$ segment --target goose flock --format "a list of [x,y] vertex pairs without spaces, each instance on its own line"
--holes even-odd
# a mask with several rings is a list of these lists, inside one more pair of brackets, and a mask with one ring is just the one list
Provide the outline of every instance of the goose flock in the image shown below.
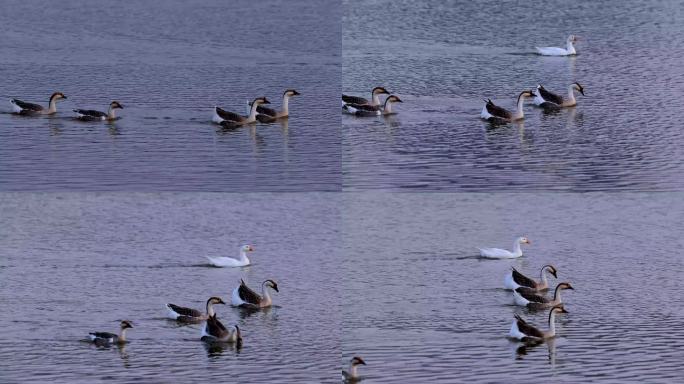
[[[243,345],[243,338],[239,325],[235,324],[227,328],[219,319],[214,306],[227,304],[220,296],[212,296],[206,302],[205,311],[169,303],[165,304],[166,318],[170,319],[182,324],[201,324],[200,340],[209,343],[222,343],[234,345],[239,348]],[[277,281],[269,278],[261,283],[261,294],[256,292],[241,279],[239,285],[232,290],[230,302],[231,306],[242,310],[257,311],[273,306],[273,300],[268,290],[279,292]],[[133,328],[132,322],[124,319],[120,324],[120,330],[118,334],[106,332],[90,332],[88,340],[99,346],[120,345],[127,343],[126,332],[129,328]],[[239,259],[227,257],[208,257],[212,266],[229,267],[243,267],[251,264],[245,253],[254,251],[254,247],[250,245],[243,245],[240,249]]]

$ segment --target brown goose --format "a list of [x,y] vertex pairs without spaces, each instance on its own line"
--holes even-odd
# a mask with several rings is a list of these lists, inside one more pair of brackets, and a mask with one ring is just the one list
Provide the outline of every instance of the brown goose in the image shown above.
[[545,89],[542,85],[538,85],[535,94],[534,101],[535,105],[546,107],[571,107],[577,104],[574,94],[575,90],[584,96],[584,87],[577,82],[574,82],[568,88],[568,95],[564,97],[551,92]]
[[14,98],[10,100],[14,112],[20,114],[34,114],[49,115],[53,114],[57,112],[56,107],[56,103],[59,101],[67,98],[63,93],[59,92],[54,92],[51,96],[49,100],[49,104],[47,109],[40,105],[32,103],[25,102]]
[[512,112],[496,105],[489,99],[484,100],[486,103],[481,112],[481,118],[487,120],[496,120],[509,122],[523,119],[524,117],[523,106],[524,98],[534,96],[533,92],[529,90],[525,90],[520,93],[517,99],[517,106],[516,110]]
[[530,309],[535,310],[543,309],[555,306],[555,305],[562,304],[561,297],[561,290],[568,289],[574,290],[570,283],[564,282],[557,285],[555,289],[553,299],[550,299],[542,295],[535,293],[528,292],[522,288],[513,291],[514,298],[516,305],[525,306]]
[[126,320],[122,320],[120,324],[120,332],[118,335],[113,333],[105,332],[93,332],[89,333],[89,339],[93,342],[97,344],[122,344],[126,343],[126,330],[132,328],[133,328],[132,323]]
[[206,314],[198,310],[190,308],[182,307],[170,303],[166,304],[168,318],[176,320],[180,322],[189,323],[194,323],[203,321],[215,314],[213,307],[216,304],[226,304],[223,300],[218,297],[210,297],[206,303]]
[[271,104],[265,97],[258,97],[251,102],[249,115],[245,116],[232,112],[230,112],[218,107],[214,107],[214,114],[212,118],[212,121],[228,128],[233,127],[237,127],[246,124],[256,122],[257,107],[262,104]]
[[374,87],[371,92],[371,100],[356,96],[342,95],[342,100],[344,104],[367,105],[376,106],[381,104],[380,102],[379,95],[384,94],[391,94],[383,87]]
[[203,328],[202,326],[201,341],[212,342],[235,343],[239,348],[242,344],[242,338],[240,328],[236,323],[230,331],[217,319],[217,315],[215,314],[207,318]]
[[231,298],[231,305],[246,308],[264,308],[272,306],[272,300],[266,288],[270,288],[278,292],[279,292],[277,283],[273,280],[269,279],[264,281],[261,286],[262,290],[261,296],[248,287],[242,279],[240,285],[233,290]]
[[76,109],[72,110],[77,114],[76,118],[84,120],[103,120],[111,121],[116,119],[115,113],[115,109],[121,109],[125,108],[117,101],[112,101],[109,106],[108,112],[106,113],[100,111],[94,110]]
[[358,116],[370,116],[391,115],[397,113],[392,111],[392,103],[401,103],[403,102],[398,96],[394,95],[390,95],[385,101],[382,106],[378,105],[374,106],[365,104],[362,105],[349,103],[343,106],[343,110],[351,114]]
[[359,376],[356,368],[360,365],[366,365],[365,361],[358,356],[354,356],[350,361],[350,365],[348,370],[342,370],[342,374],[343,378],[347,383],[351,383],[359,381]]
[[283,97],[283,106],[281,111],[265,107],[262,105],[257,106],[257,113],[258,113],[256,117],[259,122],[265,123],[269,123],[281,118],[287,118],[289,115],[289,99],[295,96],[301,95],[300,93],[293,89],[289,89],[284,92]]
[[543,331],[529,324],[518,315],[515,315],[515,319],[512,324],[509,333],[509,337],[523,341],[538,341],[554,337],[556,335],[555,322],[555,313],[567,313],[562,304],[553,307],[549,312],[548,322],[549,324],[549,330]]
[[[546,272],[550,273],[557,279],[557,271],[555,267],[551,265],[545,265],[541,268],[540,275],[540,281],[536,281],[533,279],[526,276],[519,272],[513,267],[511,273],[505,276],[504,287],[510,290],[515,290],[521,287],[527,287],[529,292],[536,292],[546,290],[549,288]],[[525,292],[525,289],[521,290]]]

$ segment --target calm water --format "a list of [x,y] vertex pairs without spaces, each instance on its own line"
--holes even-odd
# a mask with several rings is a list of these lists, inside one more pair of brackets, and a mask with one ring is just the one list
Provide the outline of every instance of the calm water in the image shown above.
[[[601,194],[383,194],[368,193],[347,195],[344,213],[344,258],[340,272],[345,274],[345,294],[342,298],[343,318],[343,355],[346,359],[359,353],[369,365],[362,367],[367,383],[426,382],[583,382],[594,381],[627,382],[675,382],[684,379],[684,313],[680,281],[684,271],[681,254],[684,243],[674,228],[680,228],[683,194]],[[502,289],[503,279],[512,265],[534,275],[545,262],[557,266],[560,281],[569,281],[576,289],[563,294],[568,313],[557,320],[558,336],[552,346],[545,344],[516,353],[517,344],[506,339],[515,312],[532,322],[546,327],[547,313],[530,314],[512,305],[511,294]],[[477,258],[477,246],[510,247],[514,237],[525,233],[533,241],[522,260],[484,260]]]
[[[66,382],[70,383],[115,382],[169,382],[200,380],[254,382],[323,382],[339,376],[340,333],[338,298],[340,294],[337,269],[329,267],[340,259],[338,235],[339,213],[335,199],[323,194],[114,194],[6,194],[0,194],[0,282],[0,300],[5,311],[0,321],[0,382]],[[211,351],[199,340],[200,326],[180,326],[164,318],[166,301],[202,309],[207,298],[217,294],[226,300],[241,277],[255,285],[268,277],[277,280],[281,292],[274,294],[275,308],[248,316],[228,306],[217,306],[217,313],[225,324],[238,323],[243,330],[244,348]],[[130,343],[124,348],[99,349],[80,341],[91,331],[115,331],[121,318],[133,320],[135,327],[128,332]],[[237,255],[237,248],[244,243],[254,244],[253,265],[243,270],[207,267],[205,255]]]
[[[684,91],[684,38],[681,21],[684,17],[684,1],[608,1],[577,4],[554,0],[545,3],[505,1],[485,5],[475,1],[414,2],[406,0],[344,1],[343,34],[343,91],[366,96],[374,85],[382,85],[401,96],[400,113],[395,119],[343,117],[343,170],[346,190],[379,189],[392,190],[407,189],[477,191],[504,190],[559,190],[568,191],[621,190],[640,191],[684,189],[684,135],[679,118],[684,112],[680,99]],[[485,97],[511,109],[519,92],[542,83],[550,90],[564,91],[573,80],[584,85],[587,97],[578,96],[578,107],[547,115],[530,104],[525,107],[525,123],[495,127],[478,119]],[[534,46],[561,46],[570,32],[580,36],[577,58],[540,57],[534,54]]]
[[[3,1],[0,11],[0,163],[0,190],[117,190],[288,191],[339,190],[341,142],[338,98],[341,91],[341,5],[334,1],[314,8],[309,1],[230,1],[164,1],[160,10],[155,2],[112,3],[75,0],[61,2],[31,1]],[[247,100],[264,95],[279,109],[284,89],[296,88],[302,95],[291,101],[289,124],[258,125],[224,133],[210,122],[214,104],[244,114]],[[57,89],[69,97],[58,105],[59,114],[53,118],[24,118],[10,115],[9,97],[46,104],[49,97]],[[105,109],[114,98],[125,106],[119,121],[110,125],[72,121],[72,108]]]

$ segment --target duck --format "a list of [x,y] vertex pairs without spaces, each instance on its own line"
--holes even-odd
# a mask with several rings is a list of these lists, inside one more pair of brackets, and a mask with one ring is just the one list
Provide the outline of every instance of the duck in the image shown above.
[[215,106],[212,121],[226,127],[235,127],[256,122],[257,109],[260,104],[270,104],[266,97],[258,97],[251,102],[249,115],[245,116],[232,112],[226,111],[219,107]]
[[369,116],[392,115],[397,113],[392,110],[392,103],[404,103],[397,95],[391,95],[387,97],[382,106],[378,105],[374,106],[365,104],[355,104],[349,103],[344,105],[343,108],[347,113],[352,114],[358,116]]
[[548,318],[549,326],[549,330],[543,331],[529,324],[523,319],[519,315],[515,315],[515,319],[512,324],[509,333],[509,337],[515,339],[522,341],[539,341],[555,337],[556,333],[555,324],[555,315],[558,313],[567,313],[562,304],[556,305],[550,309]]
[[241,330],[236,323],[229,331],[217,318],[217,314],[207,317],[205,324],[202,328],[201,333],[201,340],[207,342],[214,342],[233,343],[240,347],[243,341],[241,334]]
[[89,338],[93,343],[100,344],[124,344],[127,342],[126,337],[126,333],[127,329],[134,328],[130,321],[126,320],[120,321],[120,331],[118,335],[113,333],[105,332],[93,332],[89,333]]
[[371,90],[371,100],[366,99],[362,97],[355,96],[351,96],[343,94],[342,97],[343,105],[348,104],[377,106],[381,104],[380,102],[379,95],[384,94],[390,95],[390,92],[383,87],[376,87]]
[[504,249],[494,248],[479,248],[480,254],[482,257],[500,259],[507,259],[518,258],[524,255],[521,248],[521,244],[526,244],[530,245],[531,241],[527,237],[523,236],[516,239],[514,243],[512,252]]
[[516,111],[512,112],[496,105],[489,99],[485,99],[486,103],[482,109],[480,117],[485,120],[495,120],[509,122],[523,119],[524,117],[523,106],[524,98],[530,97],[534,97],[534,93],[530,90],[524,90],[519,95],[517,99],[517,106]]
[[231,298],[231,304],[237,307],[250,308],[254,309],[270,307],[272,304],[272,300],[266,288],[270,288],[277,292],[279,292],[277,283],[273,280],[269,279],[263,282],[261,286],[262,290],[262,294],[260,295],[255,292],[250,288],[246,286],[245,282],[242,279],[240,285],[233,290]]
[[540,280],[537,281],[524,275],[512,267],[511,273],[507,274],[504,280],[504,288],[511,290],[516,290],[523,287],[519,292],[534,293],[546,290],[549,288],[548,281],[546,275],[547,272],[551,274],[557,279],[557,269],[552,265],[543,265],[540,271]]
[[51,115],[57,113],[56,104],[58,101],[68,99],[63,93],[59,92],[54,92],[51,96],[49,100],[48,108],[46,109],[42,106],[37,104],[25,102],[15,98],[11,99],[10,102],[12,106],[14,112],[18,114],[32,114]]
[[254,247],[250,245],[243,245],[240,249],[239,257],[238,259],[230,257],[214,257],[206,256],[212,265],[216,267],[242,267],[250,265],[251,263],[247,255],[248,252],[254,252]]
[[575,48],[574,43],[578,41],[578,37],[574,35],[570,35],[566,40],[566,48],[554,47],[535,47],[538,54],[545,56],[563,56],[576,55],[577,53]]
[[515,304],[519,306],[524,306],[529,309],[536,310],[548,308],[562,303],[560,294],[561,290],[568,289],[575,290],[570,284],[571,283],[563,282],[557,285],[555,289],[553,299],[549,299],[544,296],[534,293],[528,292],[526,289],[518,288],[521,291],[515,290],[513,292]]
[[213,305],[226,303],[219,297],[210,297],[206,303],[206,313],[202,313],[201,311],[194,309],[183,307],[181,307],[171,303],[166,304],[168,318],[185,323],[194,323],[203,321],[215,314],[213,307]]
[[106,113],[99,111],[95,110],[73,109],[76,114],[76,118],[84,120],[91,120],[112,121],[116,119],[115,113],[115,109],[121,109],[125,108],[117,101],[112,101],[109,106],[108,112]]
[[[293,89],[287,89],[283,94],[282,110],[280,111],[259,105],[257,108],[257,113],[256,119],[260,122],[264,123],[268,123],[278,120],[276,119],[287,118],[289,117],[289,99],[295,96],[297,96],[301,94]],[[251,106],[251,102],[249,105]]]
[[573,92],[577,91],[585,97],[583,86],[577,82],[573,82],[568,88],[568,96],[565,97],[558,95],[546,90],[542,85],[538,85],[535,94],[534,101],[535,105],[544,107],[548,106],[557,107],[574,107],[577,103]]
[[344,380],[348,382],[355,382],[359,380],[359,376],[357,371],[358,365],[366,365],[365,361],[361,357],[355,356],[350,360],[349,370],[342,370],[342,375]]

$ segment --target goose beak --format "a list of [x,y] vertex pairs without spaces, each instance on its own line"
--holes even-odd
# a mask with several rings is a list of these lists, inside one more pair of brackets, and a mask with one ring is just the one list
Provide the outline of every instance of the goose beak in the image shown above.
[[579,91],[584,97],[585,95],[583,89],[580,89]]

